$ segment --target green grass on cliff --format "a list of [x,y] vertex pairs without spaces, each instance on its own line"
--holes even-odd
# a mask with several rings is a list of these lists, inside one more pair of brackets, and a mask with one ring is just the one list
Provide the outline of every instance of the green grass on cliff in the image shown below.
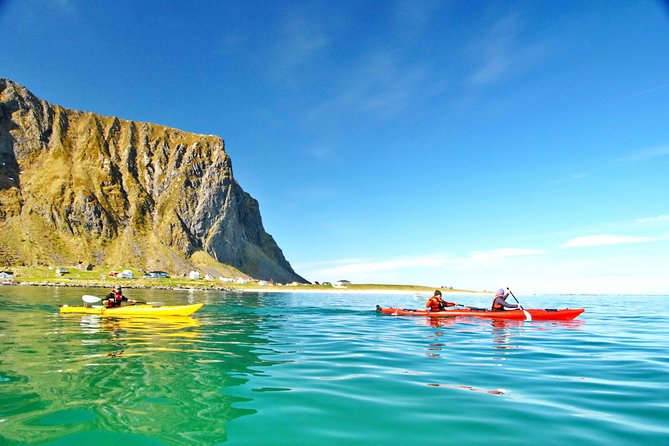
[[[84,286],[108,288],[118,285],[130,288],[167,288],[224,289],[282,291],[380,291],[401,291],[421,293],[431,293],[436,288],[417,285],[387,284],[351,284],[343,288],[337,288],[330,285],[315,284],[305,285],[261,286],[256,283],[239,284],[235,282],[224,282],[216,278],[210,280],[202,279],[193,280],[186,277],[173,277],[160,279],[142,278],[143,272],[136,269],[129,268],[134,274],[135,279],[125,279],[109,276],[110,269],[96,269],[92,271],[84,271],[74,268],[66,268],[68,272],[63,275],[58,274],[57,268],[40,267],[14,267],[10,269],[15,273],[14,284],[46,284],[64,286]],[[471,290],[453,289],[441,289],[445,292],[472,292]]]

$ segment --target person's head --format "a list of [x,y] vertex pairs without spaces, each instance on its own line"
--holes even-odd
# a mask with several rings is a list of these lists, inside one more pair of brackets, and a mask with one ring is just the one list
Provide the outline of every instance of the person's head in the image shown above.
[[436,290],[435,289],[434,296],[441,296],[442,294],[440,290]]
[[118,293],[122,292],[122,290],[121,286],[116,286],[114,289],[114,291]]
[[497,296],[504,296],[505,294],[505,292],[503,288],[501,288],[497,290],[496,295]]

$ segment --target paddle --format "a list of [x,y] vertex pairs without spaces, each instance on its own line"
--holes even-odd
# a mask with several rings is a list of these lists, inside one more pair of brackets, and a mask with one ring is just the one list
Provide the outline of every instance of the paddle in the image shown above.
[[[82,295],[82,300],[87,303],[92,304],[98,303],[102,301],[102,299],[98,297],[90,295],[84,295],[83,297]],[[163,306],[165,302],[148,302],[136,301],[132,301],[133,304],[142,304],[156,306]]]
[[82,295],[82,299],[85,303],[89,303],[92,304],[101,302],[102,299],[98,297],[90,295],[84,295],[83,297]]
[[507,286],[507,289],[517,303],[519,307],[523,312],[525,316],[527,321],[532,321],[532,317],[530,313],[523,308],[523,307],[510,289]]

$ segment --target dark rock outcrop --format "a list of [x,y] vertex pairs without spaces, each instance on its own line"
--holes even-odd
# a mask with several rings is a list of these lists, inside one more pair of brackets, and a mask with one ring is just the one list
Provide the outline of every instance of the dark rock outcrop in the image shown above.
[[192,267],[193,253],[204,252],[217,261],[232,266],[253,277],[283,282],[307,282],[295,273],[272,237],[264,231],[257,201],[244,191],[233,178],[232,165],[221,138],[194,134],[154,124],[135,122],[68,109],[42,101],[17,83],[0,78],[0,241],[12,255],[0,262],[33,264],[72,261],[83,261],[111,265],[131,264],[138,268],[171,269],[177,275]]

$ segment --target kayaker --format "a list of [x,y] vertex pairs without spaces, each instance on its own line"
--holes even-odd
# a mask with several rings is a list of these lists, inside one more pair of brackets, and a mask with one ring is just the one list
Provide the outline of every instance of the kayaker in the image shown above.
[[109,308],[116,307],[120,307],[123,301],[129,302],[133,305],[134,301],[130,300],[125,296],[123,295],[121,286],[115,286],[112,291],[108,294],[106,299],[102,301],[102,304]]
[[503,311],[507,308],[516,309],[520,307],[516,304],[506,302],[506,298],[509,296],[509,292],[505,292],[503,288],[498,289],[492,302],[492,311]]
[[445,301],[441,298],[442,294],[440,290],[435,290],[434,295],[427,300],[426,307],[429,311],[439,311],[443,310],[448,307],[458,306],[460,304]]

